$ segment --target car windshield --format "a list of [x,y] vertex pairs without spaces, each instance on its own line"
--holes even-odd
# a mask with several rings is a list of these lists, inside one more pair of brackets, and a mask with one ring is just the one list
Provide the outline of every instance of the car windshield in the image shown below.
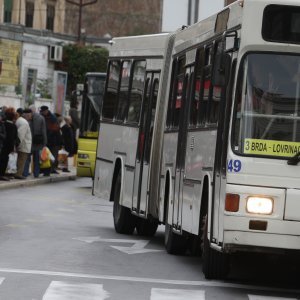
[[300,104],[299,100],[300,94],[300,57],[295,55],[265,53],[263,54],[250,54],[245,58],[242,66],[242,70],[239,74],[237,86],[235,112],[233,131],[233,150],[238,153],[244,155],[278,157],[287,158],[293,156],[300,151]]
[[89,76],[87,79],[87,92],[84,96],[82,104],[81,118],[80,135],[82,137],[92,137],[97,138],[98,134],[99,127],[100,121],[100,114],[103,98],[105,83],[105,77]]

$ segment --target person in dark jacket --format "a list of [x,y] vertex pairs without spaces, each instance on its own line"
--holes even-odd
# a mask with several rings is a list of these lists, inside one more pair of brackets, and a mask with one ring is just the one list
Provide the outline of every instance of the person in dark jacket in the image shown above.
[[36,179],[39,175],[40,171],[40,152],[47,143],[47,136],[46,125],[45,120],[43,116],[36,112],[36,108],[33,104],[29,108],[24,110],[24,114],[26,119],[29,123],[31,131],[32,137],[32,144],[31,155],[28,156],[24,169],[23,176],[27,177],[29,174],[29,168],[31,160],[32,155],[33,161],[33,174]]
[[8,164],[9,158],[9,154],[15,150],[15,147],[18,139],[18,135],[17,128],[15,124],[16,114],[15,109],[11,107],[10,107],[6,109],[5,114],[5,120],[4,124],[6,132],[6,137],[5,137],[2,150],[0,154],[0,180],[4,180],[8,182],[9,178],[5,176],[5,174]]
[[[77,145],[75,133],[74,129],[72,126],[72,119],[70,116],[66,116],[64,119],[64,123],[61,129],[63,141],[63,145],[64,149],[68,152],[68,156],[71,157],[73,157],[77,152]],[[66,168],[62,170],[65,172],[67,172],[70,171]]]
[[60,130],[60,127],[56,115],[51,112],[47,106],[41,106],[40,111],[41,115],[45,118],[47,134],[47,146],[54,157],[55,159],[54,163],[52,165],[51,169],[51,173],[55,173],[58,174],[57,170],[58,164],[58,152],[62,145],[62,138]]

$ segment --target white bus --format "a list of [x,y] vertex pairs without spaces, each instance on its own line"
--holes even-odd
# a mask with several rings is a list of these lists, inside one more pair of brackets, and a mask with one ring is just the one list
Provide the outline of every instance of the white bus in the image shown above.
[[[219,13],[194,25],[170,35],[165,53],[157,101],[160,109],[156,111],[150,158],[147,165],[147,183],[136,192],[137,181],[143,181],[143,169],[139,164],[137,143],[134,144],[135,165],[125,164],[130,150],[114,150],[119,148],[128,149],[129,137],[118,129],[118,139],[106,135],[100,144],[111,143],[110,151],[119,155],[121,175],[113,176],[116,164],[114,159],[106,159],[101,150],[98,154],[99,167],[97,188],[100,196],[115,201],[114,215],[124,219],[123,230],[129,222],[141,235],[148,231],[138,230],[140,217],[144,217],[144,224],[165,223],[165,245],[168,253],[184,253],[188,247],[201,250],[203,257],[203,270],[206,278],[221,278],[226,276],[230,268],[230,254],[240,251],[274,253],[285,253],[290,250],[300,250],[300,173],[298,169],[300,160],[300,69],[300,0],[240,0],[225,8]],[[135,205],[136,194],[140,195],[139,206]],[[114,127],[102,121],[100,129],[107,126]],[[133,173],[130,179],[127,168]]]
[[[117,232],[131,234],[136,227],[138,233],[142,235],[153,235],[156,231],[158,224],[157,206],[152,208],[149,200],[149,188],[151,191],[150,176],[150,159],[153,144],[157,141],[158,135],[153,135],[154,125],[158,125],[158,129],[162,140],[164,123],[154,121],[156,112],[160,121],[162,112],[160,105],[157,101],[159,86],[162,77],[169,77],[167,68],[162,71],[164,55],[170,56],[172,46],[168,46],[174,39],[174,35],[164,34],[151,35],[135,37],[113,38],[110,52],[105,96],[103,104],[98,144],[96,164],[93,192],[100,197],[114,202],[114,224]],[[157,188],[153,185],[157,197],[160,197]],[[154,201],[158,203],[158,198]]]

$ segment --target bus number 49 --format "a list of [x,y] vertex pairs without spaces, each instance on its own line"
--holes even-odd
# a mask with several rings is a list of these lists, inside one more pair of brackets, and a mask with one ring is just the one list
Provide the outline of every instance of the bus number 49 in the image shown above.
[[241,170],[242,165],[240,160],[229,160],[228,165],[228,172],[240,172]]

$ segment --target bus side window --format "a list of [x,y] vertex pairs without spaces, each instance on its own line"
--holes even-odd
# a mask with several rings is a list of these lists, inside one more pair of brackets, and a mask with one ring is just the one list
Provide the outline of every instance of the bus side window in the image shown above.
[[209,99],[211,87],[211,68],[212,50],[212,46],[210,46],[205,48],[205,59],[203,71],[202,88],[202,90],[200,94],[200,104],[199,119],[199,123],[203,126],[206,124],[209,104]]
[[115,110],[117,106],[118,96],[118,90],[120,75],[120,61],[110,61],[109,65],[108,80],[107,88],[103,102],[102,116],[104,119],[108,119],[112,120],[114,116]]
[[133,76],[130,95],[128,113],[127,117],[127,121],[131,123],[138,123],[140,118],[140,114],[142,102],[143,93],[144,89],[144,85],[146,69],[146,61],[137,61],[134,63],[133,70]]
[[194,85],[193,89],[191,93],[191,103],[190,114],[189,123],[190,127],[194,127],[197,126],[198,116],[200,107],[201,89],[203,75],[203,71],[204,61],[205,55],[204,48],[200,48],[197,52],[196,63],[196,69],[195,76]]
[[172,123],[172,99],[174,98],[175,90],[176,92],[175,84],[174,80],[177,66],[177,60],[176,58],[173,62],[172,67],[172,73],[171,77],[170,90],[169,95],[167,112],[166,127],[167,129],[171,127]]
[[[208,123],[211,124],[218,124],[219,114],[220,102],[223,89],[222,87],[216,85],[212,87],[210,100],[209,105],[210,103],[209,110],[209,114]],[[220,43],[218,43],[215,48],[216,50],[214,54],[215,56],[221,51],[223,51],[221,47],[223,45]]]
[[131,61],[123,61],[122,65],[121,78],[121,82],[120,86],[118,104],[116,113],[115,118],[118,122],[119,121],[123,122],[125,118],[127,111],[128,98],[129,90],[130,71],[131,67]]
[[173,101],[173,108],[172,106],[173,112],[173,128],[177,128],[179,127],[179,123],[180,111],[183,105],[184,98],[183,91],[184,87],[185,63],[185,57],[183,57],[179,59],[178,64],[179,62],[178,69],[178,70],[175,83],[176,84],[175,89],[175,91]]

